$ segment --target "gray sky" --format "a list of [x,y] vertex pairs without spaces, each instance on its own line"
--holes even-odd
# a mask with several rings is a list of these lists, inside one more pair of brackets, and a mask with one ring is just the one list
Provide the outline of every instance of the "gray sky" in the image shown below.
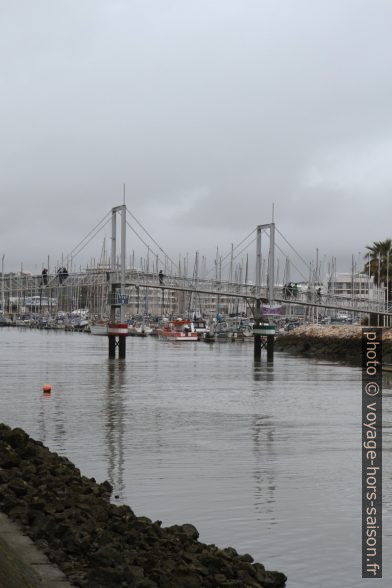
[[[371,0],[57,0],[0,0],[1,141],[0,146],[0,255],[5,254],[5,271],[20,269],[40,270],[49,253],[54,263],[75,246],[113,205],[121,204],[124,182],[128,206],[172,257],[199,250],[213,261],[217,244],[223,255],[258,224],[270,222],[273,201],[277,226],[307,260],[314,259],[318,247],[320,257],[337,256],[339,270],[351,269],[351,254],[364,253],[366,244],[392,236],[392,199],[392,75],[391,1]],[[92,256],[99,258],[104,231],[76,261],[82,264]],[[129,236],[128,249],[144,256],[144,249]]]

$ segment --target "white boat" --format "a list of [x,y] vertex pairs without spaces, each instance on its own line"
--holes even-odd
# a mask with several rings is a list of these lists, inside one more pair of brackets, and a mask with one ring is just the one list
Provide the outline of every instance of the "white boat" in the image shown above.
[[149,325],[144,323],[139,323],[141,324],[129,325],[128,327],[128,331],[129,335],[134,336],[145,336],[151,334],[153,330]]
[[253,337],[253,329],[251,325],[250,324],[246,324],[240,327],[241,334],[242,332],[243,337],[247,338],[249,337]]
[[93,335],[107,335],[108,333],[108,324],[105,322],[100,323],[90,324],[90,333]]
[[30,326],[30,319],[17,318],[15,324],[19,327],[26,327]]
[[207,325],[207,322],[203,319],[197,319],[193,321],[193,323],[194,329],[197,334],[202,336],[207,333],[208,333],[210,329]]

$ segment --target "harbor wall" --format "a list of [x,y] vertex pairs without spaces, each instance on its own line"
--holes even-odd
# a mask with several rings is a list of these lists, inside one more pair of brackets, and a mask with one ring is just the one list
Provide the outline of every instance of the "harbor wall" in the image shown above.
[[[308,357],[338,361],[360,366],[361,364],[362,342],[362,326],[342,325],[325,326],[323,325],[304,325],[277,337],[275,343],[275,351],[283,351]],[[392,363],[392,328],[383,328],[383,362],[388,363]]]
[[0,586],[4,588],[70,588],[71,584],[67,580],[65,576],[57,567],[50,563],[45,554],[36,547],[29,537],[23,533],[20,527],[8,518],[5,514],[0,512]]
[[201,587],[254,588],[279,588],[285,585],[286,577],[283,573],[266,571],[262,564],[254,562],[249,554],[239,555],[231,546],[223,549],[198,542],[199,533],[192,524],[182,524],[164,528],[159,520],[154,522],[146,517],[137,517],[128,505],[113,505],[110,500],[112,488],[108,481],[98,484],[94,478],[87,478],[66,458],[52,452],[41,443],[33,440],[22,429],[12,429],[0,423],[0,510],[13,520],[18,522],[35,543],[64,573],[72,585],[89,588],[197,588]]

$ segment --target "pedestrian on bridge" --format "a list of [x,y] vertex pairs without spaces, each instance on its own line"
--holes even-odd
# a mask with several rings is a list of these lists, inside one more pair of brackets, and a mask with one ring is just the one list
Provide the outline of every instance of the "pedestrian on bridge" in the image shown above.
[[159,279],[159,283],[162,284],[163,284],[164,275],[162,270],[160,270],[158,275]]
[[67,269],[64,267],[60,267],[57,272],[58,277],[59,279],[59,283],[60,285],[65,281],[69,274],[68,273]]

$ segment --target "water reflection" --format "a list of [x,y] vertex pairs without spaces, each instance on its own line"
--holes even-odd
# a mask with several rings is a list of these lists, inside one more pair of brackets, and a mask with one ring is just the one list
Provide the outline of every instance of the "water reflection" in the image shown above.
[[56,401],[54,405],[54,409],[55,409],[53,417],[54,422],[54,426],[53,439],[58,447],[65,447],[66,443],[66,428],[64,424],[65,417],[63,403],[63,398],[61,393],[56,396]]
[[40,401],[40,405],[38,413],[38,417],[37,421],[38,423],[39,439],[42,443],[46,444],[47,431],[46,428],[46,416],[47,405],[51,400],[51,396],[47,394],[42,394]]
[[155,445],[156,453],[162,454],[162,450],[165,445],[163,434],[164,434],[164,429],[166,425],[162,412],[160,408],[156,408],[154,411],[154,421],[155,441]]
[[254,381],[263,381],[272,382],[274,379],[274,367],[273,363],[267,362],[266,357],[260,358],[262,359],[254,358],[253,363],[253,377]]
[[125,360],[120,359],[116,360],[107,360],[107,366],[108,382],[106,394],[106,403],[104,408],[105,414],[105,426],[107,446],[108,472],[108,479],[113,487],[113,496],[118,496],[119,500],[125,500],[124,485],[124,398],[125,388],[126,366]]
[[276,523],[274,513],[275,492],[276,488],[275,473],[274,428],[269,415],[254,415],[252,427],[253,451],[255,458],[255,466],[253,474],[255,481],[255,489],[254,493],[255,503],[254,502],[258,520],[265,520],[267,528]]
[[45,444],[49,443],[52,438],[56,446],[63,449],[66,444],[66,428],[64,423],[65,417],[61,391],[55,391],[55,393],[42,393],[37,417],[38,433],[39,440]]

